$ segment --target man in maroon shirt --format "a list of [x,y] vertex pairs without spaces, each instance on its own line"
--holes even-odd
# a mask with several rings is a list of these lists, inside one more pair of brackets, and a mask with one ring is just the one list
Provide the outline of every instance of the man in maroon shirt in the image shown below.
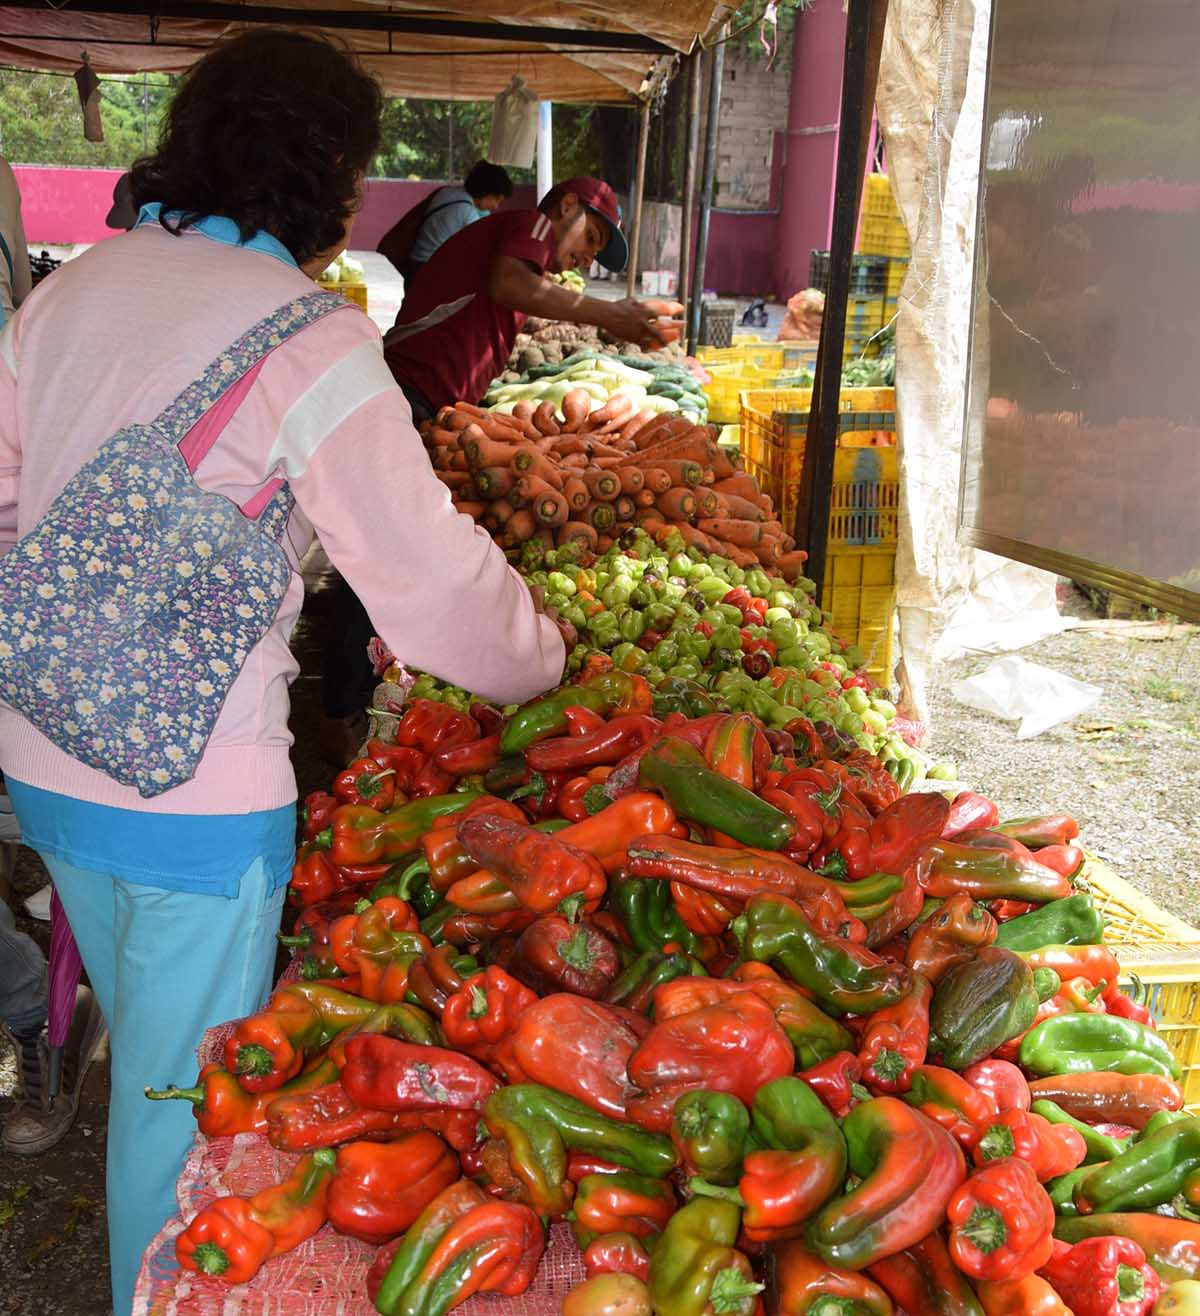
[[[535,210],[508,211],[470,224],[446,241],[413,277],[395,325],[385,337],[385,357],[411,405],[416,425],[458,400],[480,401],[493,378],[504,370],[513,343],[527,315],[598,326],[622,340],[650,347],[662,344],[652,325],[659,312],[633,300],[609,301],[583,296],[544,278],[545,273],[589,268],[594,259],[617,274],[625,268],[629,250],[620,226],[620,211],[612,189],[600,180],[581,176],[556,185]],[[369,703],[375,680],[365,652],[373,631],[365,610],[343,581],[335,596],[322,676],[322,749],[332,762],[343,764],[361,740],[361,710]]]
[[535,210],[505,211],[466,227],[440,247],[412,280],[394,327],[385,336],[385,354],[393,373],[413,405],[416,422],[459,399],[478,403],[493,378],[504,370],[512,345],[527,315],[598,326],[623,340],[637,342],[643,347],[661,345],[652,325],[657,313],[635,300],[607,301],[581,295],[544,278],[545,273],[588,268],[594,259],[616,274],[625,269],[628,253],[615,194],[604,181],[581,176],[555,185]]

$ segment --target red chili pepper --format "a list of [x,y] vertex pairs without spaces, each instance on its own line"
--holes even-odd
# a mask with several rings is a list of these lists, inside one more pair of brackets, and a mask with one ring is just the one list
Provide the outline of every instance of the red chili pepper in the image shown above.
[[592,766],[617,764],[628,755],[647,746],[660,737],[661,721],[638,713],[612,719],[585,735],[571,735],[537,743],[524,752],[526,761],[531,770],[545,774],[575,772]]

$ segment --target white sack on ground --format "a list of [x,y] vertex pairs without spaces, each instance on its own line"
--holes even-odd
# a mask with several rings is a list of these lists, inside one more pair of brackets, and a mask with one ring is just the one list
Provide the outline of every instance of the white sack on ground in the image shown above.
[[[913,259],[901,294],[897,334],[896,403],[900,450],[902,512],[897,564],[902,700],[906,710],[928,726],[926,683],[930,665],[961,653],[1027,644],[1060,627],[1054,602],[1054,576],[962,546],[957,539],[958,503],[988,37],[991,0],[891,0],[884,41],[877,101],[893,190],[910,235]],[[985,314],[976,330],[974,367],[984,385],[974,390],[978,406],[985,406],[988,351]],[[1015,626],[1011,600],[1022,598],[1026,619]]]

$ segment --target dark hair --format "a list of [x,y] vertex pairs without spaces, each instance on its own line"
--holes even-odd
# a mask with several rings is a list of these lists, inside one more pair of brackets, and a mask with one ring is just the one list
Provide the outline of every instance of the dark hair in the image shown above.
[[472,168],[464,180],[464,190],[474,198],[478,198],[489,195],[511,196],[513,192],[513,183],[506,170],[485,160],[479,160]]
[[163,214],[179,212],[166,226],[176,233],[205,215],[222,215],[237,222],[243,241],[262,229],[276,237],[300,263],[337,244],[356,205],[358,174],[366,170],[379,145],[381,90],[347,51],[322,38],[274,28],[249,32],[216,46],[187,73],[168,110],[156,153],[136,162],[131,171],[134,206],[160,201]]

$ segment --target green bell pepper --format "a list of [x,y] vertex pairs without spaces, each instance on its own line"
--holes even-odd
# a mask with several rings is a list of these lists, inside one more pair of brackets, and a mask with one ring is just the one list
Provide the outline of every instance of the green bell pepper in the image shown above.
[[938,980],[930,1010],[930,1054],[941,1054],[947,1066],[960,1071],[987,1056],[999,1046],[1029,1029],[1037,1015],[1038,1001],[1032,970],[1017,954],[993,945],[977,948],[971,958],[951,965]]
[[1063,1125],[1074,1129],[1084,1140],[1086,1151],[1085,1166],[1091,1167],[1097,1163],[1110,1161],[1119,1156],[1129,1146],[1129,1139],[1113,1137],[1102,1133],[1092,1126],[1072,1116],[1057,1104],[1047,1100],[1037,1100],[1031,1104],[1031,1112],[1038,1115],[1056,1125]]
[[1105,1014],[1070,1013],[1047,1018],[1031,1029],[1021,1042],[1019,1057],[1021,1066],[1042,1077],[1094,1072],[1115,1072],[1129,1075],[1147,1073],[1178,1079],[1181,1074],[1179,1063],[1161,1035],[1134,1020]]
[[1188,1118],[1162,1126],[1157,1131],[1128,1147],[1104,1166],[1096,1167],[1074,1189],[1074,1201],[1081,1213],[1152,1210],[1168,1203],[1181,1191],[1188,1176],[1200,1166],[1200,1118]]
[[575,1098],[538,1084],[518,1084],[501,1088],[492,1094],[484,1107],[484,1121],[490,1135],[507,1143],[511,1171],[523,1184],[528,1201],[540,1215],[563,1215],[570,1203],[570,1186],[567,1176],[568,1153],[576,1150],[651,1177],[664,1178],[676,1166],[677,1154],[669,1139],[608,1118]]
[[643,756],[639,765],[639,785],[659,791],[678,814],[702,825],[712,827],[745,844],[777,851],[789,842],[795,831],[795,824],[785,813],[762,800],[751,791],[711,770],[700,751],[680,740],[668,736]]
[[604,996],[606,1003],[627,1007],[640,1013],[648,1013],[652,1002],[653,992],[658,986],[682,976],[707,976],[707,971],[699,961],[680,950],[668,953],[658,950],[647,950],[642,952],[613,980]]
[[[598,713],[608,713],[631,695],[634,681],[628,673],[612,670],[589,678],[582,683],[561,688],[542,698],[519,709],[505,724],[501,732],[500,748],[503,755],[512,755],[524,750],[537,741],[566,733],[567,728],[566,709],[573,706],[582,706]],[[596,614],[610,617],[614,635],[617,627],[616,619],[609,614]]]
[[754,1282],[747,1259],[735,1249],[742,1214],[736,1203],[697,1197],[674,1214],[656,1244],[651,1257],[648,1284],[654,1316],[702,1316],[709,1309],[731,1316],[750,1316],[763,1285]]
[[1090,894],[1079,892],[1071,896],[1048,903],[1035,910],[1000,924],[995,944],[1016,952],[1035,950],[1047,945],[1063,945],[1101,944],[1103,937],[1104,921]]
[[1075,1203],[1075,1191],[1078,1185],[1099,1167],[1094,1163],[1084,1165],[1048,1181],[1044,1186],[1053,1206],[1057,1217],[1070,1218],[1077,1217],[1080,1213]]
[[822,1007],[834,1014],[867,1014],[895,1003],[912,990],[912,975],[906,966],[885,960],[858,944],[842,938],[825,938],[816,932],[797,903],[781,896],[760,893],[752,898],[731,925],[744,959],[775,963],[796,983],[808,989]]
[[653,951],[660,952],[667,943],[675,942],[690,955],[696,955],[702,948],[701,939],[684,924],[674,906],[668,881],[659,879],[634,879],[611,884],[609,888],[609,905],[629,934],[633,946],[638,952]]
[[734,1184],[738,1179],[750,1137],[750,1115],[743,1103],[731,1094],[698,1088],[685,1094],[674,1105],[672,1136],[688,1170],[710,1183],[725,1185]]

